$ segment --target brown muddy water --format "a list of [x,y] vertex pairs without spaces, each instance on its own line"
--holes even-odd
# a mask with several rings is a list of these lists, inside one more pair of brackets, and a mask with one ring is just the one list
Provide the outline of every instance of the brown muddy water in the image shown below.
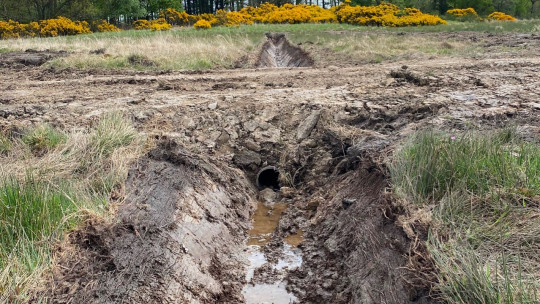
[[[281,304],[292,303],[298,300],[295,296],[287,291],[284,279],[286,272],[297,268],[302,265],[302,253],[298,246],[302,240],[302,233],[300,230],[296,235],[291,235],[283,239],[282,249],[278,254],[277,262],[270,263],[262,249],[270,240],[279,223],[282,214],[287,208],[287,204],[281,203],[276,203],[269,207],[259,202],[253,218],[253,227],[249,232],[249,238],[247,244],[248,267],[246,277],[247,284],[243,288],[242,293],[247,304],[270,303]],[[263,272],[263,276],[267,278],[264,282],[254,281],[256,271]]]

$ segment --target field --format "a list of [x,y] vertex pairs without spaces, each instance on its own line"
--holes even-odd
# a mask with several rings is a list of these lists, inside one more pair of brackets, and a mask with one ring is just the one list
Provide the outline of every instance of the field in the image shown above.
[[539,303],[540,275],[540,22],[534,19],[512,22],[452,22],[442,26],[402,28],[363,27],[340,24],[258,25],[201,30],[179,27],[167,32],[129,31],[48,38],[0,40],[0,302],[17,303],[290,303]]

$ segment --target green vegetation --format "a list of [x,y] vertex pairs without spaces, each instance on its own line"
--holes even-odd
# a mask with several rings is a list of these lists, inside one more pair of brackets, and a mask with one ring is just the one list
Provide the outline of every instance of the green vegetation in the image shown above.
[[400,198],[432,211],[433,222],[427,245],[437,268],[438,290],[448,303],[537,303],[538,297],[540,273],[539,263],[540,237],[540,143],[522,141],[513,131],[506,130],[485,135],[474,133],[452,134],[425,132],[414,136],[403,148],[396,152],[390,169],[395,192]]
[[0,133],[0,155],[7,153],[11,150],[11,143],[7,136],[2,133]]
[[108,156],[116,149],[123,146],[126,146],[133,142],[135,135],[135,129],[130,124],[126,123],[125,119],[119,112],[113,112],[105,115],[100,121],[91,134],[90,144],[94,150],[94,154],[99,157]]
[[[94,128],[86,132],[66,134],[49,126],[39,126],[28,131],[22,139],[5,138],[11,149],[10,153],[0,153],[0,206],[0,285],[0,302],[23,302],[28,299],[27,289],[35,284],[44,270],[50,265],[51,253],[55,245],[65,234],[89,217],[106,217],[110,215],[108,205],[110,193],[117,186],[123,183],[127,175],[127,164],[140,154],[143,143],[129,122],[119,112],[104,115]],[[28,154],[23,152],[38,147],[41,153]]]
[[54,148],[65,142],[67,136],[62,132],[55,129],[48,125],[41,125],[27,131],[22,138],[22,141],[29,146],[34,153],[42,153],[46,151]]

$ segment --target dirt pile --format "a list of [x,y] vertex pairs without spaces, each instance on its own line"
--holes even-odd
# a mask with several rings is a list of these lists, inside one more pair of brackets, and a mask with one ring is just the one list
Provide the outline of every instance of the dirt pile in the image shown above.
[[48,61],[58,57],[62,57],[67,56],[67,52],[63,51],[58,52],[56,51],[37,51],[29,49],[24,52],[16,52],[3,54],[0,58],[0,67],[20,68],[27,66],[40,66]]
[[256,64],[256,67],[308,67],[313,66],[314,62],[310,55],[299,47],[290,44],[290,43],[286,38],[284,34],[276,33],[267,33],[266,35],[268,39],[263,45]]
[[243,243],[254,206],[249,198],[252,189],[237,170],[191,155],[172,142],[165,142],[132,168],[128,177],[126,202],[118,210],[118,223],[107,227],[91,225],[85,230],[77,232],[70,237],[74,252],[64,254],[60,259],[61,268],[57,268],[45,292],[53,303],[229,303],[242,301],[241,291],[244,281],[244,269]]
[[407,274],[401,269],[405,264],[405,258],[408,254],[408,240],[402,231],[395,225],[391,205],[384,197],[384,189],[387,185],[383,174],[374,168],[363,168],[333,178],[328,186],[315,193],[312,199],[321,198],[316,213],[310,221],[303,246],[304,258],[304,266],[288,275],[289,282],[301,297],[301,303],[393,303],[397,304],[408,303],[429,303],[420,290],[413,288],[405,283],[404,278]]

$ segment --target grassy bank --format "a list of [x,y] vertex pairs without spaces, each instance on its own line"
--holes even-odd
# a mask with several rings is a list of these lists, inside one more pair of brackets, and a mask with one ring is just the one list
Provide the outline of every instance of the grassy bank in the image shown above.
[[[219,27],[208,30],[196,30],[192,28],[176,28],[167,32],[137,31],[132,30],[120,32],[97,33],[85,35],[45,38],[0,40],[0,52],[34,49],[39,50],[63,50],[74,53],[64,58],[56,59],[48,64],[60,67],[95,68],[126,68],[148,70],[169,70],[223,68],[230,68],[242,58],[246,56],[255,56],[265,38],[264,34],[268,32],[285,32],[293,42],[311,45],[313,50],[318,50],[322,53],[333,53],[349,60],[373,62],[403,58],[416,58],[418,54],[426,54],[446,56],[466,56],[483,50],[472,43],[455,38],[447,39],[443,43],[438,35],[396,35],[398,33],[450,32],[473,31],[499,33],[504,32],[540,32],[540,21],[533,21],[501,22],[451,22],[447,25],[423,27],[389,28],[356,26],[345,24],[285,24],[281,25],[261,24],[229,28]],[[104,48],[104,53],[92,54],[91,52]],[[131,60],[131,58],[143,57],[148,60]]]
[[117,113],[104,116],[95,127],[86,132],[68,133],[46,125],[40,125],[27,131],[20,137],[15,134],[0,134],[0,219],[0,303],[24,302],[27,298],[27,289],[37,283],[42,273],[50,266],[51,252],[67,231],[71,230],[88,217],[106,217],[112,214],[108,204],[111,191],[122,185],[127,175],[127,166],[142,150],[142,140],[135,135],[135,131],[127,120]]
[[398,197],[411,203],[431,214],[431,227],[427,247],[436,267],[437,290],[447,303],[538,303],[540,287],[540,236],[540,142],[525,142],[512,131],[505,130],[488,134],[473,133],[449,134],[428,132],[416,135],[396,153],[390,168],[395,192]]

